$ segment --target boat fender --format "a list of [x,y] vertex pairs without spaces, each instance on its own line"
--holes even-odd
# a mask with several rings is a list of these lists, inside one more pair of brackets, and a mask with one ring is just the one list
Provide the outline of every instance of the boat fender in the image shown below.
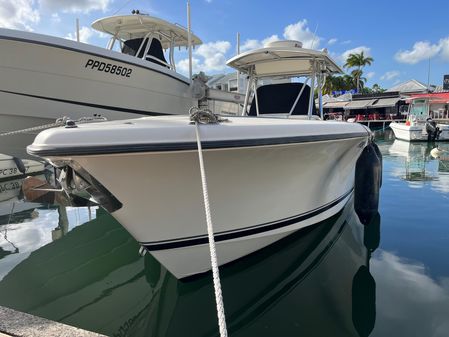
[[354,205],[355,211],[358,216],[361,223],[365,225],[369,224],[378,212],[379,199],[379,195],[381,183],[382,168],[381,163],[381,154],[379,158],[376,148],[377,146],[372,140],[364,149],[358,159],[356,165],[354,191]]
[[366,226],[364,226],[364,235],[363,242],[364,240],[364,245],[370,253],[372,253],[379,247],[380,243],[380,230],[381,218],[379,212],[377,212],[373,217],[372,221]]
[[437,159],[441,156],[440,155],[441,150],[437,147],[435,148],[434,148],[430,151],[430,155],[434,158]]
[[18,170],[23,174],[25,174],[26,173],[26,169],[25,165],[21,159],[17,157],[13,157],[13,159]]
[[352,283],[352,319],[354,327],[358,333],[359,336],[364,337],[368,337],[374,328],[376,319],[376,283],[367,266],[361,266],[354,276]]

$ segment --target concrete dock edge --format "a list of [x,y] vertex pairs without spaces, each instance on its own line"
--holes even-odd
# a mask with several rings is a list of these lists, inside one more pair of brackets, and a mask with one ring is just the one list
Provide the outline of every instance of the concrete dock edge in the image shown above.
[[6,336],[23,337],[79,337],[106,337],[100,334],[78,328],[46,319],[35,316],[8,308],[0,306],[0,337]]

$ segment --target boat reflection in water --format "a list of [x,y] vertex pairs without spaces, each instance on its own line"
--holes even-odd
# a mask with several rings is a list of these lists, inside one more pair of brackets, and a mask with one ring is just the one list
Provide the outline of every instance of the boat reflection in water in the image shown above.
[[[111,216],[98,209],[96,219],[75,228],[62,238],[35,251],[6,275],[0,283],[0,304],[37,315],[113,336],[216,336],[218,331],[211,273],[178,281],[148,253],[143,259],[137,253],[139,245]],[[369,271],[370,254],[378,247],[380,219],[378,215],[369,226],[362,226],[355,213],[352,198],[343,210],[330,219],[300,231],[270,246],[221,268],[221,275],[228,330],[231,336],[368,336],[373,329],[376,315],[375,304],[375,282]]]
[[435,143],[413,143],[400,140],[395,140],[393,144],[389,145],[388,152],[391,158],[396,158],[404,163],[403,169],[397,170],[392,174],[409,182],[410,186],[419,188],[423,186],[423,182],[429,182],[433,188],[443,193],[449,193],[449,157],[444,155],[439,158],[432,158],[431,151],[437,146],[444,153],[449,153],[449,144],[445,143],[440,143],[436,145]]
[[[22,261],[28,258],[31,252],[65,235],[74,226],[80,224],[82,217],[89,218],[83,214],[89,209],[65,207],[68,202],[61,196],[45,191],[30,191],[31,187],[27,182],[33,181],[41,185],[51,178],[50,173],[47,171],[41,174],[27,178],[23,175],[0,180],[0,280]],[[24,198],[27,194],[35,197],[30,199]]]

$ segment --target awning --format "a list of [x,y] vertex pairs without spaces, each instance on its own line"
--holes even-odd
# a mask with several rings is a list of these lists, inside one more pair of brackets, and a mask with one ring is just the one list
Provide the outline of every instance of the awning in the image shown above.
[[367,107],[369,108],[379,108],[392,107],[396,105],[399,100],[400,102],[401,98],[399,97],[396,97],[392,98],[381,98],[379,99],[371,105]]
[[449,103],[449,92],[442,92],[438,93],[433,93],[415,94],[410,96],[407,100],[409,103],[411,100],[418,99],[426,99],[430,101],[432,103],[441,103],[446,104],[444,103]]
[[343,107],[346,110],[359,109],[363,109],[373,104],[377,99],[369,99],[367,100],[359,100],[348,102],[350,103]]
[[348,101],[337,101],[333,102],[327,102],[323,104],[323,108],[344,108],[347,104],[351,103]]

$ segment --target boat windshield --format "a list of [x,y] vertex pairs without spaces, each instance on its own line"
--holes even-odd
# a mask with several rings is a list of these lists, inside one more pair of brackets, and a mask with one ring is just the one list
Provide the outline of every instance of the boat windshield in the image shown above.
[[[176,71],[174,55],[175,46],[189,48],[189,33],[187,29],[177,24],[173,24],[162,19],[144,14],[141,14],[137,11],[130,15],[121,15],[108,17],[97,20],[92,24],[92,28],[100,32],[111,36],[107,49],[114,50],[170,68]],[[199,45],[203,42],[192,33],[190,33],[190,42],[193,47]],[[164,54],[167,51],[167,61]]]
[[424,120],[426,119],[428,115],[427,110],[427,105],[425,100],[416,100],[411,104],[409,114],[411,116],[417,117],[415,118],[419,120]]

